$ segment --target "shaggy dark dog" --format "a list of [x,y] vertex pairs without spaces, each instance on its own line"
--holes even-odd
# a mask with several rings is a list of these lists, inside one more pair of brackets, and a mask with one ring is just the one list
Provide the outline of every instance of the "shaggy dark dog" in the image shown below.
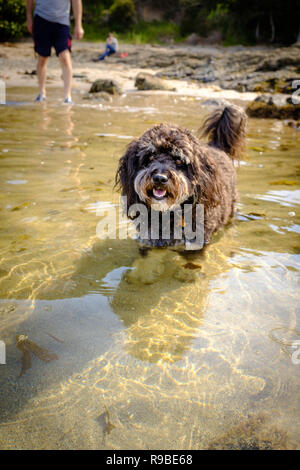
[[[125,154],[120,160],[116,178],[116,184],[127,198],[127,216],[134,219],[138,216],[131,206],[140,203],[147,208],[148,218],[146,232],[139,219],[138,229],[140,241],[145,245],[160,247],[186,244],[188,237],[183,233],[181,237],[175,236],[176,211],[184,214],[184,207],[192,207],[192,228],[195,229],[197,218],[196,206],[201,204],[204,209],[204,244],[209,243],[212,234],[226,223],[234,215],[237,196],[234,160],[239,158],[245,139],[246,115],[242,109],[234,105],[229,105],[221,109],[217,109],[205,122],[201,131],[201,136],[208,136],[208,143],[203,143],[189,131],[172,124],[160,124],[148,130],[139,138],[131,142]],[[154,237],[150,227],[153,222],[152,211],[159,212],[159,224],[162,225],[162,216],[168,212],[171,230],[165,235],[161,226],[158,238]],[[181,221],[184,228],[185,222],[183,214]]]

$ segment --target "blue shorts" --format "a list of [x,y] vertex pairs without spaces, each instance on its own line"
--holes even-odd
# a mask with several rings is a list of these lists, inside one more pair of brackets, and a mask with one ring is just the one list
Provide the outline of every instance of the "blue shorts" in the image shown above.
[[71,52],[71,42],[70,27],[67,25],[51,22],[46,20],[38,15],[34,15],[33,33],[34,43],[35,52],[41,56],[46,57],[51,56],[51,47],[54,46],[57,56],[62,52],[67,49]]

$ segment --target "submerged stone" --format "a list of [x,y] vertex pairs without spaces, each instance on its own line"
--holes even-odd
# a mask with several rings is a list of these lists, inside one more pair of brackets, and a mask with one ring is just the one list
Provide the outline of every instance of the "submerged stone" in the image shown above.
[[107,92],[108,93],[113,95],[120,94],[121,94],[121,89],[119,85],[116,81],[109,79],[99,79],[95,81],[94,81],[89,91],[89,93]]
[[163,90],[176,91],[176,88],[173,88],[168,85],[165,80],[162,79],[154,75],[147,73],[139,73],[136,78],[135,81],[135,87],[139,90]]

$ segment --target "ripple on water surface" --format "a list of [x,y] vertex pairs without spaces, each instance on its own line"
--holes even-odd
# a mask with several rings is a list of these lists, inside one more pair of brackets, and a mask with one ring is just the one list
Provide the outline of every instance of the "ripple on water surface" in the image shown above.
[[[249,151],[237,168],[240,197],[238,218],[215,236],[212,244],[201,254],[190,254],[185,258],[172,250],[152,251],[146,258],[140,255],[134,239],[97,239],[97,225],[107,213],[116,214],[115,224],[125,230],[127,224],[120,217],[119,199],[113,188],[118,160],[129,142],[155,123],[172,121],[191,129],[197,129],[205,110],[196,99],[174,101],[174,97],[136,94],[113,98],[110,106],[83,107],[79,101],[74,107],[60,107],[57,92],[50,90],[48,103],[42,106],[32,105],[2,107],[0,170],[1,189],[0,200],[1,233],[0,244],[0,338],[6,343],[7,365],[1,366],[0,391],[1,422],[0,435],[3,448],[195,449],[206,448],[299,448],[299,402],[300,378],[296,364],[299,335],[299,214],[300,192],[295,186],[299,173],[298,153],[300,134],[273,121],[249,121]],[[30,102],[32,91],[9,90],[9,99]],[[274,139],[274,129],[281,137]]]

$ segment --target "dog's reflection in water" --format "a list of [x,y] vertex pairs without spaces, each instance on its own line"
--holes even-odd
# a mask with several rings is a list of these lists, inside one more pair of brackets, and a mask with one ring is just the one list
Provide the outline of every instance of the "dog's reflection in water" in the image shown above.
[[[234,225],[226,229],[226,233],[218,239],[219,233],[212,243],[200,252],[179,252],[171,248],[151,249],[146,253],[141,254],[136,240],[102,240],[97,242],[80,257],[70,278],[58,281],[39,292],[39,299],[76,298],[98,293],[108,298],[110,306],[125,328],[122,337],[125,341],[127,350],[131,355],[140,359],[153,362],[162,361],[176,361],[183,357],[185,351],[189,348],[192,341],[199,333],[210,291],[209,283],[221,273],[226,272],[233,245],[232,232]],[[93,301],[97,303],[97,295]]]
[[179,253],[170,249],[151,249],[146,256],[139,256],[134,262],[131,269],[124,273],[110,303],[113,310],[118,316],[126,327],[126,346],[129,353],[138,359],[151,362],[174,362],[182,359],[194,338],[205,347],[208,343],[204,336],[200,338],[199,331],[204,317],[210,291],[209,284],[217,275],[227,270],[227,258],[224,254],[224,246],[218,248],[218,241],[201,252]]
[[134,262],[131,270],[127,271],[124,275],[125,280],[130,283],[140,284],[152,284],[162,278],[169,279],[174,278],[182,282],[191,282],[196,279],[196,275],[195,271],[201,269],[201,265],[187,261],[191,259],[197,258],[202,255],[191,252],[179,251],[168,249],[149,249],[145,248],[140,250],[140,255]]
[[200,325],[202,316],[201,305],[198,305],[198,312],[193,312],[193,301],[191,297],[195,291],[195,284],[197,277],[201,275],[201,268],[200,263],[198,270],[185,268],[187,261],[179,254],[168,249],[161,250],[150,250],[148,254],[137,258],[133,264],[133,268],[124,273],[118,288],[113,297],[111,303],[113,310],[122,320],[126,327],[126,348],[130,355],[144,361],[156,362],[160,361],[167,362],[177,361],[182,358],[195,333],[195,327]]

